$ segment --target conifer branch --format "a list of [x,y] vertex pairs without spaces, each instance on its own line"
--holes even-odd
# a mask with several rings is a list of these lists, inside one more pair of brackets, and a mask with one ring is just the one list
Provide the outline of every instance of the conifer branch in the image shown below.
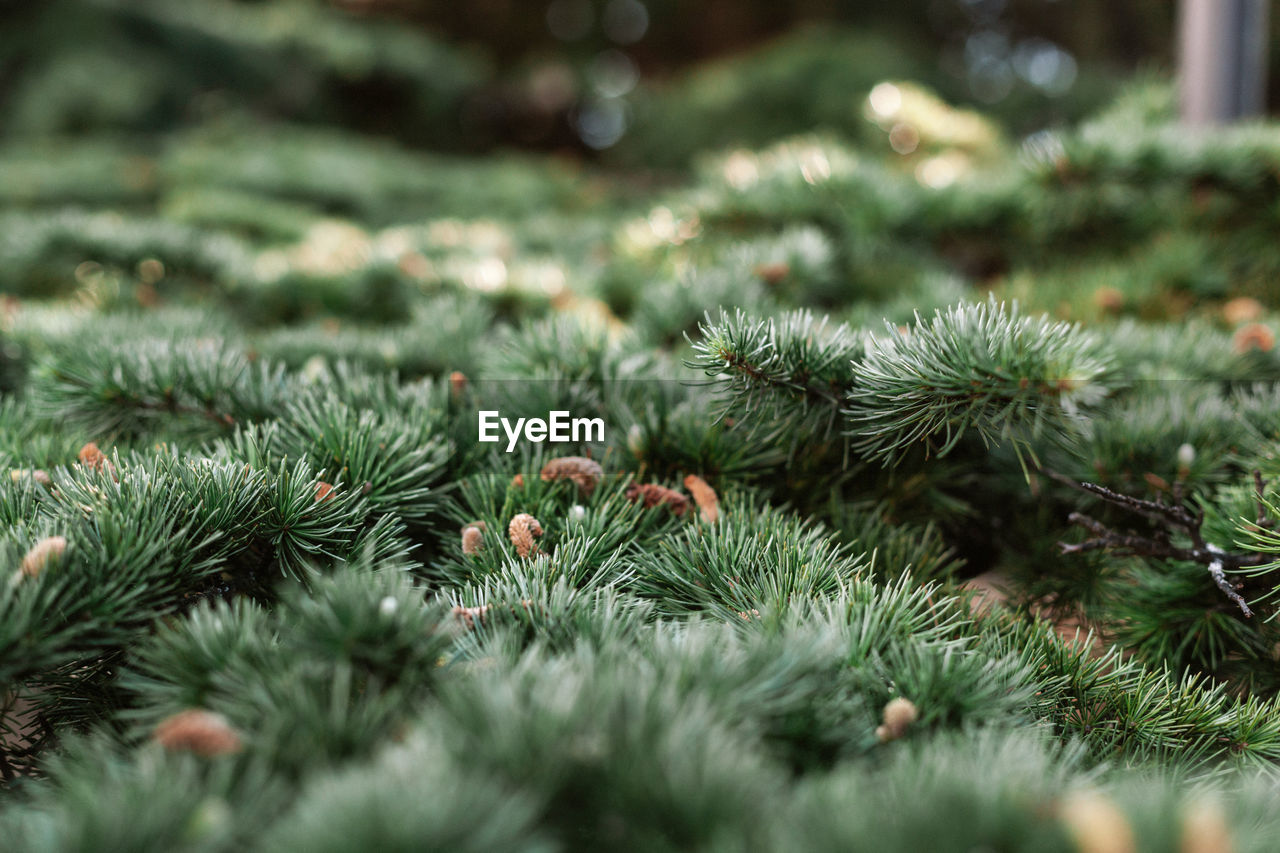
[[754,319],[739,310],[731,315],[724,311],[714,321],[709,314],[699,329],[700,335],[692,344],[697,357],[688,362],[689,366],[703,371],[709,376],[726,378],[734,396],[749,398],[761,392],[779,393],[804,403],[837,407],[852,381],[847,366],[861,354],[861,340],[845,325],[830,325],[827,318],[818,318],[808,311],[791,312],[776,318]]
[[[1228,552],[1216,545],[1205,541],[1202,531],[1205,517],[1202,509],[1193,511],[1180,502],[1168,503],[1132,497],[1094,483],[1078,482],[1055,471],[1041,469],[1042,473],[1056,481],[1130,512],[1145,517],[1159,526],[1153,533],[1145,535],[1132,532],[1122,533],[1081,512],[1072,512],[1068,517],[1069,522],[1088,531],[1093,537],[1079,543],[1058,542],[1062,554],[1076,554],[1102,549],[1121,555],[1184,561],[1204,565],[1216,585],[1248,618],[1254,614],[1251,608],[1226,577],[1226,573],[1260,566],[1266,562],[1266,557],[1260,553]],[[1189,540],[1190,546],[1174,545],[1174,535],[1180,535]],[[1175,493],[1175,502],[1181,496]]]
[[1107,370],[1106,360],[1097,354],[1095,342],[1076,327],[1021,315],[1016,305],[1008,308],[993,301],[949,308],[928,322],[918,317],[909,331],[890,326],[885,335],[868,342],[866,356],[854,366],[854,382],[846,411],[857,448],[892,465],[913,446],[924,442],[940,456],[949,452],[970,429],[988,443],[1008,439],[1020,456],[1047,427],[1067,431],[1073,418],[1109,393],[1101,381]]

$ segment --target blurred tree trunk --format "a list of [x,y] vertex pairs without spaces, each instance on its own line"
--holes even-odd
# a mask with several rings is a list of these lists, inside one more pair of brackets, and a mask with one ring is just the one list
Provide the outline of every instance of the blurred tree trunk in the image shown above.
[[1183,122],[1193,125],[1219,124],[1261,114],[1265,102],[1265,79],[1268,24],[1268,0],[1183,0],[1180,24],[1180,96]]

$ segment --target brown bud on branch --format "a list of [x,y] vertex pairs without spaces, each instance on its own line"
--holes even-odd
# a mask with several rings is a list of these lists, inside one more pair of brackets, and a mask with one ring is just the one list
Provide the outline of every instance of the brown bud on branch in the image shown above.
[[479,622],[483,623],[485,616],[489,609],[489,605],[482,605],[474,607],[453,606],[451,613],[467,630],[474,629],[476,623]]
[[199,709],[190,709],[171,716],[160,723],[153,732],[153,739],[169,751],[187,751],[203,757],[211,757],[239,752],[242,747],[241,738],[222,715]]
[[709,523],[713,523],[717,520],[719,513],[718,496],[709,484],[699,476],[690,474],[684,478],[684,486],[693,496],[694,501],[699,507],[702,519]]
[[603,470],[597,462],[585,457],[569,456],[550,460],[541,468],[540,476],[543,481],[554,481],[568,478],[577,485],[584,496],[590,496],[603,476]]
[[483,533],[486,528],[484,521],[479,521],[463,526],[461,533],[463,554],[468,556],[477,555],[483,550]]
[[62,536],[51,536],[41,540],[29,549],[22,561],[20,567],[20,576],[32,578],[36,577],[50,564],[60,560],[68,545],[67,539]]
[[107,456],[101,450],[95,442],[87,442],[78,453],[78,459],[81,464],[94,470],[104,470],[114,476],[114,466]]
[[538,553],[538,547],[535,541],[535,537],[541,536],[543,532],[541,524],[531,514],[521,513],[513,517],[509,524],[508,531],[509,537],[520,557],[525,558]]
[[675,515],[682,516],[689,509],[689,501],[686,496],[675,490],[656,484],[632,484],[627,489],[625,494],[628,500],[634,501],[642,501],[644,508],[650,508],[661,505],[667,505]]
[[912,724],[918,719],[918,711],[914,703],[904,697],[898,697],[888,702],[883,710],[883,724],[876,729],[876,737],[883,743],[901,738]]

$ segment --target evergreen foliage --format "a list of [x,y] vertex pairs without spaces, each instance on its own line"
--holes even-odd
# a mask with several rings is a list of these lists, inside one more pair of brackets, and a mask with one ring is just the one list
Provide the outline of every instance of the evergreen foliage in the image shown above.
[[[856,103],[829,132],[779,139],[772,128],[666,184],[530,158],[458,159],[303,123],[343,115],[334,75],[393,77],[439,106],[476,74],[469,60],[391,27],[365,29],[321,4],[217,2],[181,21],[165,3],[92,3],[120,39],[134,26],[184,31],[183,48],[228,51],[244,101],[279,63],[294,62],[326,97],[254,132],[227,115],[133,142],[94,134],[35,146],[29,132],[70,129],[64,105],[26,101],[0,160],[0,698],[0,838],[16,850],[688,849],[1091,850],[1099,832],[1148,850],[1269,850],[1280,827],[1274,787],[1280,740],[1276,612],[1280,542],[1274,221],[1280,137],[1270,122],[1195,139],[1169,123],[1168,88],[1145,81],[1092,121],[1016,144],[998,127],[906,84],[890,83],[923,132],[920,152],[894,153],[875,104],[819,92],[814,116]],[[559,444],[477,441],[477,413],[543,418],[556,409],[604,421],[604,432]],[[163,110],[171,80],[151,74],[155,89],[112,107],[122,122]],[[783,46],[759,75],[805,80]],[[695,80],[685,115],[715,113]],[[728,141],[709,117],[693,147]],[[962,139],[929,130],[957,123],[980,131]]]

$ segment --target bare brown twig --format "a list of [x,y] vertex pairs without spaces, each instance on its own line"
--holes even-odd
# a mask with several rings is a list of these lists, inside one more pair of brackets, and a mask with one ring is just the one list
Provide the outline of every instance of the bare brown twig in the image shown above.
[[[1148,519],[1159,527],[1149,534],[1117,531],[1081,512],[1072,512],[1068,518],[1069,522],[1088,531],[1092,537],[1080,543],[1058,543],[1062,553],[1072,554],[1098,550],[1105,550],[1127,555],[1177,560],[1204,565],[1217,587],[1249,618],[1254,613],[1226,575],[1233,570],[1261,565],[1269,561],[1266,555],[1247,552],[1229,552],[1205,540],[1201,529],[1204,521],[1204,510],[1186,507],[1179,483],[1173,489],[1173,503],[1143,499],[1119,493],[1098,484],[1079,482],[1053,471],[1042,469],[1043,473],[1051,479]],[[1258,497],[1258,526],[1272,528],[1276,522],[1266,517],[1262,496],[1265,483],[1256,471],[1254,477]],[[1190,547],[1173,544],[1172,533],[1184,534],[1190,542]]]

